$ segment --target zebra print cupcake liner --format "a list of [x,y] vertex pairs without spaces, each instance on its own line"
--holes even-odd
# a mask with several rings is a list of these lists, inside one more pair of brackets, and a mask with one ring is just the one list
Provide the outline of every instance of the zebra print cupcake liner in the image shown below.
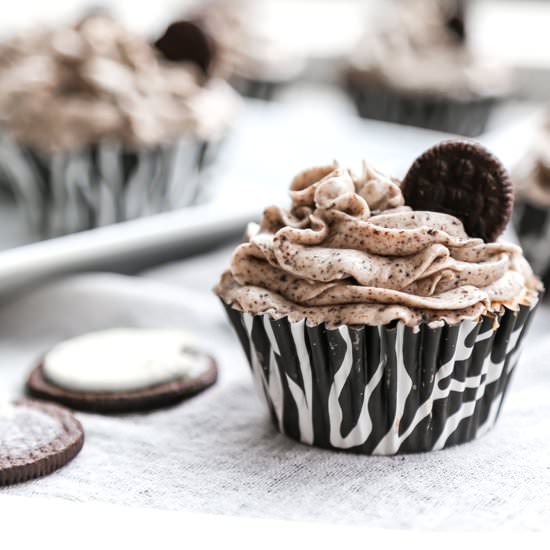
[[265,101],[272,101],[274,97],[284,86],[287,82],[279,82],[262,80],[250,79],[241,76],[233,75],[230,79],[230,83],[235,90],[241,95],[248,98],[264,100]]
[[539,207],[523,200],[516,199],[512,219],[514,227],[526,258],[531,265],[534,271],[541,279],[546,289],[550,287],[550,208]]
[[330,330],[324,324],[309,326],[303,321],[276,320],[268,315],[255,315],[239,311],[224,303],[229,318],[236,331],[252,370],[258,392],[266,401],[275,427],[284,434],[305,444],[365,454],[386,455],[436,450],[467,442],[486,433],[495,423],[520,353],[523,337],[528,328],[535,307],[522,306],[517,312],[506,309],[495,328],[495,318],[486,316],[480,322],[464,321],[456,326],[446,325],[433,329],[425,323],[412,329],[401,323],[385,326],[343,326]]
[[364,118],[372,119],[424,128],[472,137],[478,136],[485,131],[492,109],[498,102],[497,97],[484,97],[462,100],[435,95],[403,94],[380,85],[349,82],[348,89],[355,103],[359,115]]
[[94,228],[191,205],[197,201],[204,180],[205,170],[212,161],[212,155],[215,145],[191,138],[142,150],[129,149],[118,143],[104,141],[71,153],[43,154],[32,148],[17,144],[5,134],[0,138],[0,177],[11,189],[33,233],[41,237],[51,237]]

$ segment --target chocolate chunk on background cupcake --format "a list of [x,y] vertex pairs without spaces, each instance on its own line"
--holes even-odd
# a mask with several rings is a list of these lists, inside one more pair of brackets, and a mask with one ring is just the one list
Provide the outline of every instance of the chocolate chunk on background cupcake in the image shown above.
[[249,0],[208,0],[188,13],[186,17],[204,29],[213,39],[216,49],[216,69],[226,76],[231,84],[244,96],[267,100],[271,100],[280,89],[296,80],[304,69],[305,59],[299,52],[293,51],[285,44],[284,36],[280,36],[267,26],[269,15],[266,7],[257,2]]
[[[494,425],[518,357],[523,338],[542,288],[517,246],[499,241],[489,242],[468,233],[460,219],[448,211],[450,204],[439,186],[465,186],[485,204],[495,229],[502,225],[501,217],[509,215],[507,174],[494,157],[475,144],[477,155],[466,156],[464,142],[441,145],[414,164],[405,180],[407,195],[414,203],[433,183],[432,209],[415,210],[406,204],[398,180],[384,175],[365,162],[360,176],[338,164],[310,169],[298,175],[291,184],[291,208],[270,207],[265,210],[258,231],[236,249],[215,290],[223,302],[252,369],[258,391],[265,399],[276,428],[302,443],[369,454],[389,454],[435,450],[475,439]],[[494,211],[488,195],[501,189],[504,208]],[[463,207],[457,200],[455,214],[460,215]],[[467,227],[476,227],[470,219]]]
[[379,16],[370,20],[364,36],[352,54],[346,74],[347,87],[355,101],[359,114],[364,117],[476,137],[484,131],[492,108],[511,93],[511,78],[508,70],[480,57],[469,45],[467,30],[467,2],[460,0],[394,0],[390,3],[381,1]]
[[516,196],[513,220],[514,227],[526,256],[536,272],[542,279],[547,288],[550,284],[550,118],[539,130],[533,143],[527,153],[513,171],[512,175]]
[[67,410],[60,406],[32,401],[21,401],[16,403],[0,403],[0,487],[25,481],[50,474],[72,460],[80,451],[84,442],[84,434],[80,422]]
[[195,338],[179,330],[135,329],[113,329],[89,333],[59,343],[46,353],[39,364],[31,373],[27,382],[28,391],[34,397],[58,402],[75,409],[102,413],[142,412],[175,404],[200,392],[214,384],[217,379],[217,365],[213,358],[199,350]]
[[191,204],[196,200],[206,151],[222,138],[233,118],[237,104],[237,96],[224,81],[216,78],[206,79],[196,61],[175,65],[162,61],[155,50],[144,40],[128,31],[108,16],[92,15],[73,26],[30,30],[11,39],[0,47],[0,127],[3,133],[0,145],[0,174],[11,186],[24,207],[33,229],[47,236],[82,230]]

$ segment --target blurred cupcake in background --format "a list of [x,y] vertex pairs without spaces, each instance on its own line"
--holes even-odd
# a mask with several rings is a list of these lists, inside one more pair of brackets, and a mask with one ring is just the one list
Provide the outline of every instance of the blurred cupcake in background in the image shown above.
[[[209,0],[188,14],[187,21],[195,23],[209,34],[215,44],[217,56],[216,69],[228,78],[230,83],[244,96],[268,100],[272,99],[277,91],[297,78],[303,70],[305,63],[303,57],[292,51],[271,28],[266,25],[268,18],[264,12],[265,8],[260,3],[247,0]],[[175,26],[184,22],[178,21],[171,26],[174,33]],[[162,37],[156,44],[162,48]],[[165,36],[172,32],[169,26]]]
[[389,8],[386,4],[381,17],[371,21],[362,39],[352,54],[346,74],[346,83],[361,116],[381,120],[470,136],[480,135],[485,129],[491,110],[496,103],[510,93],[510,73],[505,68],[481,59],[468,45],[467,26],[467,2],[463,0],[393,0]]
[[0,48],[0,122],[3,131],[0,146],[0,176],[12,187],[17,199],[24,205],[31,227],[42,236],[52,236],[97,227],[191,204],[196,198],[208,150],[222,138],[233,118],[238,104],[237,96],[223,80],[207,78],[201,66],[202,58],[189,55],[188,63],[175,65],[160,60],[158,54],[146,41],[124,29],[111,17],[96,14],[85,18],[75,26],[35,30],[19,35]]
[[542,279],[547,288],[550,283],[550,120],[547,120],[539,132],[533,144],[528,152],[512,173],[516,194],[513,224],[525,254],[536,272]]

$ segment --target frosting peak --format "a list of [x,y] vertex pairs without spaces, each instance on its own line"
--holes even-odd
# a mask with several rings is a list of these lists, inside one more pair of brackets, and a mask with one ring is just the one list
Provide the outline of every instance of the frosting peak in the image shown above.
[[353,199],[355,192],[354,184],[348,172],[340,168],[336,168],[335,170],[326,176],[316,184],[317,188],[315,189],[314,200],[316,207],[325,209],[334,208],[341,208],[346,206],[348,201]]
[[291,185],[291,197],[293,201],[293,206],[312,206],[325,210],[331,208],[355,213],[356,216],[367,219],[371,211],[379,211],[403,206],[404,200],[397,181],[384,175],[363,161],[363,171],[360,177],[335,163],[324,167],[316,167],[299,174],[293,181]]
[[234,252],[229,269],[223,276],[216,290],[227,303],[245,311],[302,319],[314,324],[325,321],[330,325],[385,324],[398,319],[412,326],[420,321],[456,323],[465,318],[476,318],[485,313],[498,312],[502,306],[514,308],[535,298],[538,285],[518,246],[502,243],[485,243],[480,239],[470,238],[457,218],[447,214],[413,210],[405,205],[398,180],[384,175],[365,163],[360,177],[350,170],[335,164],[304,171],[293,180],[290,193],[292,201],[290,209],[271,207],[265,210],[261,223]]

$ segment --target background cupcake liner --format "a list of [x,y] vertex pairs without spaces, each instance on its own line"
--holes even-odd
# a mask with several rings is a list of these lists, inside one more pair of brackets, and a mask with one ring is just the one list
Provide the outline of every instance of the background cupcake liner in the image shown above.
[[513,223],[525,255],[533,269],[542,280],[545,287],[550,289],[550,208],[536,206],[518,198],[515,203],[513,215]]
[[477,136],[484,132],[492,109],[498,102],[499,98],[490,96],[461,100],[444,96],[401,93],[390,89],[380,84],[355,82],[351,78],[348,82],[348,89],[355,102],[360,117],[426,128],[468,136]]
[[464,321],[458,325],[431,328],[425,323],[414,329],[400,323],[378,327],[365,326],[328,329],[322,324],[310,328],[304,321],[275,320],[268,315],[254,315],[238,311],[224,304],[251,366],[258,392],[266,399],[275,426],[283,433],[306,444],[367,454],[387,455],[440,449],[469,441],[485,433],[495,422],[520,352],[523,337],[535,308],[522,306],[517,313],[507,309],[501,317],[498,328],[494,328],[494,318],[484,317],[480,322]]
[[255,99],[259,99],[267,101],[271,101],[275,95],[281,88],[284,84],[280,82],[261,80],[251,79],[235,75],[230,78],[230,83],[235,90],[242,96]]
[[33,232],[43,237],[61,235],[140,217],[192,204],[196,201],[204,170],[212,160],[212,145],[192,138],[179,140],[173,143],[142,150],[128,149],[119,143],[105,141],[70,153],[44,154],[30,147],[18,145],[5,134],[0,138],[0,177],[12,190]]

